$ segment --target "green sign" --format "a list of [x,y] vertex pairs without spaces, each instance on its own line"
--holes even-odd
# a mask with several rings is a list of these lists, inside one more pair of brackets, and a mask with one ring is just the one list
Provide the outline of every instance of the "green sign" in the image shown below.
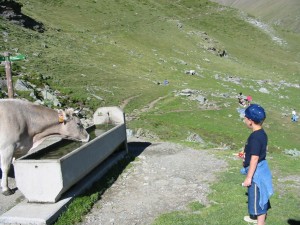
[[20,54],[20,55],[15,56],[11,56],[10,59],[12,61],[17,61],[26,59],[25,55]]
[[26,59],[26,56],[21,54],[20,55],[7,57],[1,56],[0,57],[0,61],[6,61],[6,58],[8,58],[8,61],[17,61]]

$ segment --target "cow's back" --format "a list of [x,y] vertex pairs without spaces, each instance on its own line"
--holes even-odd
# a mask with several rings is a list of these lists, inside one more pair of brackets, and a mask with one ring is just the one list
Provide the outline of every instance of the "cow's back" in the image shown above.
[[30,113],[29,110],[32,104],[32,103],[16,99],[1,99],[0,102],[0,145],[6,142],[14,141],[19,138],[19,136],[23,134],[25,129],[27,128],[27,118],[26,114]]

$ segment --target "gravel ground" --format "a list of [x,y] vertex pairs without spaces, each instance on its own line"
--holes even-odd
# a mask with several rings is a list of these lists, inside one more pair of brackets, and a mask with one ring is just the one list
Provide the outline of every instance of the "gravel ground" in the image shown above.
[[151,224],[160,214],[170,212],[176,210],[185,210],[188,203],[198,201],[202,204],[208,205],[209,203],[207,196],[210,191],[209,185],[216,179],[216,173],[222,170],[226,167],[225,161],[217,159],[207,151],[199,151],[182,146],[178,144],[162,142],[160,143],[151,143],[136,139],[129,140],[129,150],[135,153],[138,159],[133,162],[134,166],[122,174],[108,190],[103,195],[100,201],[96,203],[90,213],[86,215],[81,225],[128,225]]

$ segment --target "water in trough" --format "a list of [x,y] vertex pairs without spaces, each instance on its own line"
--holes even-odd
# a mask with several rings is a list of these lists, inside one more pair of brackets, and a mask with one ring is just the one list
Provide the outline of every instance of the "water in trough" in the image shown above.
[[[87,143],[85,143],[68,140],[62,140],[39,151],[24,158],[25,159],[33,159],[37,160],[52,159],[58,159],[66,155],[76,149]],[[106,125],[101,125],[93,126],[92,128],[88,128],[87,130],[90,134],[90,138],[89,142],[96,138],[97,137],[102,135],[114,127],[116,126],[112,124],[104,124]]]

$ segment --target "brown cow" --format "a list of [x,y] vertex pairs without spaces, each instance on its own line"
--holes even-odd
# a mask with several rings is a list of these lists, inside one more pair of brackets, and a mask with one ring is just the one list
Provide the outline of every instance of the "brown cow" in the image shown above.
[[51,109],[44,106],[34,104],[26,101],[15,99],[0,99],[0,151],[2,175],[1,187],[3,195],[9,195],[13,194],[12,190],[8,188],[8,179],[7,179],[9,170],[13,157],[16,153],[24,155],[31,149],[37,146],[47,138],[53,136],[58,136],[62,138],[77,141],[88,142],[89,138],[89,135],[83,126],[79,118],[74,115],[74,110],[70,109],[64,111]]

